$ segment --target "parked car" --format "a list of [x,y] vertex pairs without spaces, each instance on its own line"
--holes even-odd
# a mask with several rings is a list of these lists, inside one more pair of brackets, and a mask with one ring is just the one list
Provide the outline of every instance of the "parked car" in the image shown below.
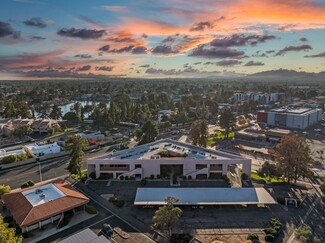
[[113,229],[110,224],[104,224],[102,227],[101,231],[103,235],[104,235],[109,238],[113,235]]
[[322,130],[320,129],[314,129],[315,132],[322,132]]

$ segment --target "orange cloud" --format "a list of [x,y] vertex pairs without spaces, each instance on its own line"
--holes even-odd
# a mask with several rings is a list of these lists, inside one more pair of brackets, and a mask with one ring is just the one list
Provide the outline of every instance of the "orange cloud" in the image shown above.
[[155,35],[159,36],[166,35],[171,35],[177,33],[182,33],[187,30],[182,26],[161,21],[152,19],[148,19],[128,18],[123,18],[122,22],[119,26],[119,29],[122,29],[127,31],[133,34],[140,35],[144,33],[150,35]]
[[290,23],[295,22],[299,23],[304,22],[304,23],[308,22],[313,23],[317,22],[320,23],[325,21],[325,5],[322,5],[310,0],[262,0],[254,1],[240,0],[229,4],[226,8],[233,16],[241,20],[249,20],[261,22],[276,23]]

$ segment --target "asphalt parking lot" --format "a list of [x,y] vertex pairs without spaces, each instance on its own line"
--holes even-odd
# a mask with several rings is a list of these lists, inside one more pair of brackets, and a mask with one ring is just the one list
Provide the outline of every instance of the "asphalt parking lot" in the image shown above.
[[94,225],[89,228],[94,231],[97,235],[100,235],[103,224],[110,224],[112,228],[117,227],[121,228],[122,230],[130,235],[130,238],[126,239],[124,239],[115,232],[114,233],[110,240],[113,242],[124,243],[150,243],[155,242],[144,235],[136,231],[129,225],[115,216],[112,217],[95,225]]

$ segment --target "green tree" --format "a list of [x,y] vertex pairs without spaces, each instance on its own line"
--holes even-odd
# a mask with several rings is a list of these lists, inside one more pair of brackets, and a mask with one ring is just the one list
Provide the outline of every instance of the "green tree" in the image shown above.
[[53,105],[52,110],[49,116],[51,119],[60,120],[58,119],[62,118],[62,112],[61,108],[57,105]]
[[208,130],[208,124],[206,120],[198,120],[194,122],[193,122],[191,126],[189,136],[192,141],[193,144],[205,147],[207,146]]
[[272,177],[270,178],[278,177],[279,175],[277,167],[275,164],[272,164],[268,161],[266,161],[258,171],[257,173],[262,177]]
[[0,214],[0,242],[7,243],[21,243],[22,241],[22,237],[16,237],[15,232],[15,228],[8,228],[8,224],[4,223],[3,218]]
[[87,146],[88,146],[88,142],[86,138],[74,134],[74,135],[69,136],[66,142],[66,147],[69,152],[70,150],[70,160],[68,164],[67,170],[72,174],[76,174],[80,176],[81,179],[82,171],[82,166],[84,151]]
[[76,113],[71,111],[72,112],[67,112],[63,117],[62,119],[67,121],[68,124],[75,124],[80,122],[80,117],[78,117]]
[[179,199],[174,197],[169,196],[165,199],[166,205],[159,207],[158,210],[157,209],[153,218],[154,225],[153,226],[157,229],[165,231],[169,231],[168,232],[169,237],[171,237],[173,227],[178,223],[180,218],[182,214],[182,210],[178,207],[176,207],[173,205],[179,201]]
[[11,190],[10,186],[6,185],[2,184],[4,185],[0,185],[0,196],[4,194],[9,193]]
[[136,135],[137,139],[138,140],[140,145],[143,144],[149,143],[154,141],[158,134],[158,130],[156,125],[151,121],[146,121],[141,128],[136,131]]
[[1,163],[4,164],[8,164],[13,163],[17,161],[17,155],[15,154],[11,154],[13,155],[9,155],[7,156],[2,158]]
[[236,124],[236,119],[231,109],[224,109],[220,111],[219,124],[220,127],[225,130],[225,137],[228,138],[230,130],[230,129],[234,129],[234,128]]
[[51,109],[50,104],[46,103],[44,104],[39,107],[37,107],[37,112],[39,113],[38,117],[42,119],[47,119],[49,117],[50,109],[50,107]]
[[13,133],[14,136],[21,139],[28,135],[30,135],[32,132],[32,130],[30,126],[28,125],[23,125],[25,126],[20,126],[15,129]]
[[276,147],[275,155],[277,163],[278,163],[279,173],[284,176],[287,180],[289,182],[293,180],[296,181],[300,177],[305,177],[310,175],[310,170],[308,165],[311,161],[311,154],[310,149],[308,145],[304,139],[294,135],[283,136],[280,143]]
[[317,237],[313,235],[313,232],[310,226],[304,225],[306,226],[302,226],[295,231],[295,235],[298,240],[302,243],[319,243],[321,242]]

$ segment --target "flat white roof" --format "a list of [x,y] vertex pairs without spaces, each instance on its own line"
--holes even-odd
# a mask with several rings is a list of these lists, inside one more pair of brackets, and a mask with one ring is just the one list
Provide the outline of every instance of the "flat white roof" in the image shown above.
[[57,199],[65,196],[66,195],[53,184],[51,183],[25,191],[21,192],[32,205],[34,207]]
[[40,151],[47,149],[53,148],[56,147],[60,147],[55,141],[54,143],[42,145],[35,144],[31,144],[24,146],[28,149],[33,151],[37,151],[42,150]]
[[164,200],[169,196],[177,197],[180,201],[175,205],[232,205],[255,204],[278,204],[269,193],[263,188],[138,188],[137,191],[134,203],[134,205],[162,205],[166,204]]
[[200,147],[185,143],[168,139],[163,139],[150,143],[128,149],[109,154],[99,156],[91,159],[108,160],[121,160],[125,159],[132,160],[142,160],[151,159],[151,156],[156,155],[161,151],[165,150],[170,151],[177,153],[186,153],[187,157],[173,157],[180,159],[245,159],[241,156]]

